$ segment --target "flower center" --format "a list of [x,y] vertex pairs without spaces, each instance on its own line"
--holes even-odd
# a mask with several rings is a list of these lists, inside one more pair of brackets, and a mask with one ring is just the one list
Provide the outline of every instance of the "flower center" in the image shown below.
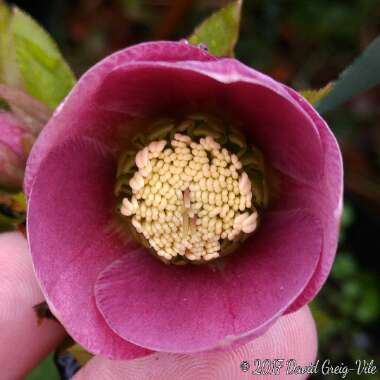
[[260,205],[253,193],[252,182],[237,154],[233,153],[216,141],[215,130],[205,128],[200,137],[196,137],[196,132],[179,133],[180,130],[187,130],[192,123],[191,119],[185,121],[186,127],[171,129],[166,139],[154,139],[136,153],[132,162],[133,155],[126,164],[124,157],[124,174],[126,165],[130,174],[122,182],[127,191],[119,191],[121,201],[120,213],[130,219],[132,226],[161,260],[178,264],[190,262],[198,263],[212,260],[224,255],[230,246],[255,231],[258,225],[258,209]]

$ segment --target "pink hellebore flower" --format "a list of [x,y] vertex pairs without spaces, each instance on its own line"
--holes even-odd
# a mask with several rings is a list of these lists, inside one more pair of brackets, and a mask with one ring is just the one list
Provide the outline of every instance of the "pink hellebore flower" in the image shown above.
[[[244,343],[264,333],[281,315],[295,311],[310,301],[320,289],[330,271],[337,245],[339,224],[342,208],[342,161],[337,142],[326,124],[310,104],[295,91],[234,59],[217,58],[198,48],[182,42],[152,42],[134,46],[111,55],[89,70],[80,80],[44,128],[33,148],[27,164],[25,187],[28,198],[28,238],[36,272],[49,306],[75,340],[92,352],[113,358],[126,359],[144,355],[150,350],[179,353],[192,353]],[[164,261],[181,255],[189,260],[202,256],[207,265],[165,265],[148,253],[148,249],[131,238],[123,229],[114,195],[117,161],[137,132],[144,135],[143,120],[156,120],[167,117],[177,118],[194,112],[212,114],[238,124],[249,142],[261,150],[268,168],[269,202],[259,213],[259,227],[232,255],[207,262],[216,252],[201,256],[197,250],[188,255],[177,240],[178,253],[171,248],[158,251]],[[162,156],[154,155],[158,142],[136,155],[136,166],[150,170],[135,175],[130,183],[135,198],[146,199],[139,191]],[[137,216],[149,210],[139,210],[126,197],[121,210],[124,215],[137,214],[133,226],[146,237],[155,234]],[[194,183],[183,194],[183,214],[194,220],[194,235],[198,230],[197,217],[192,208]],[[213,139],[196,144],[207,161],[207,154],[219,155],[218,146]],[[252,205],[251,224],[243,232],[252,232],[257,226],[257,214]],[[185,135],[180,135],[176,144],[189,153]],[[163,196],[158,206],[161,213],[167,212]],[[170,192],[161,182],[155,191]],[[239,185],[243,180],[251,188],[249,180],[241,175]],[[226,150],[227,162],[233,157]],[[162,246],[153,239],[151,245]],[[219,228],[209,226],[213,232]]]

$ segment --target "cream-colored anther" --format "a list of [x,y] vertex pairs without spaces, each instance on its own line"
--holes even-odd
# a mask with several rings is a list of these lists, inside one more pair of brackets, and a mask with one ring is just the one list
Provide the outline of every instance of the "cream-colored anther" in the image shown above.
[[189,143],[190,145],[192,141],[190,137],[189,136],[177,133],[174,136],[175,139],[181,142],[183,142],[188,145]]
[[234,153],[231,157],[231,161],[233,165],[233,166],[235,169],[240,170],[242,167],[242,165],[238,158]]
[[120,211],[123,215],[132,217],[132,224],[138,233],[142,233],[158,255],[168,260],[180,255],[191,261],[200,260],[208,261],[219,257],[222,239],[234,240],[239,234],[255,230],[257,226],[257,215],[255,210],[250,216],[249,211],[252,197],[250,181],[246,173],[240,173],[238,158],[223,148],[210,136],[202,137],[199,142],[192,142],[189,136],[177,133],[168,145],[164,140],[151,142],[148,147],[136,153],[136,164],[138,169],[129,182],[132,192],[131,201],[124,197]]
[[132,202],[131,202],[126,198],[124,198],[122,202],[122,206],[120,211],[122,215],[126,216],[130,216],[134,214],[134,207]]
[[242,213],[235,217],[234,222],[234,228],[242,229],[241,228],[241,227],[245,219],[247,219],[249,216],[248,212]]
[[212,136],[208,136],[205,138],[205,142],[209,149],[214,150],[219,150],[220,148],[220,144],[215,141]]
[[239,180],[239,188],[240,192],[242,195],[246,195],[250,193],[251,191],[251,183],[248,176],[246,172],[243,172]]
[[212,149],[212,148],[208,143],[206,139],[207,138],[201,138],[200,141],[199,140],[201,146],[207,151],[213,150]]
[[136,211],[138,208],[139,207],[138,202],[135,196],[133,196],[131,200],[131,202],[133,206],[133,210]]
[[154,156],[158,156],[164,149],[167,143],[165,140],[161,140],[159,141],[154,141],[150,143],[148,147],[150,152],[154,154]]
[[136,172],[129,182],[129,184],[131,188],[134,192],[137,192],[144,187],[144,180],[140,173]]
[[256,229],[257,225],[257,214],[256,212],[252,214],[247,218],[243,221],[242,226],[242,231],[245,233],[250,233],[254,231]]
[[149,151],[148,147],[145,147],[145,148],[139,151],[136,156],[135,161],[136,165],[139,169],[144,168],[147,164],[149,160]]
[[141,233],[142,231],[142,227],[139,221],[134,217],[132,219],[132,224],[135,228],[137,232]]
[[143,167],[139,169],[139,173],[144,177],[147,177],[152,171],[152,166],[149,160],[146,165]]

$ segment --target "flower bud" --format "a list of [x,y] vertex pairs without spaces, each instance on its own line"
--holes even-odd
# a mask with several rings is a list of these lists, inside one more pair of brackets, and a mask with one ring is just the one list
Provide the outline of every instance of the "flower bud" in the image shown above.
[[20,189],[22,186],[26,161],[32,146],[39,133],[51,116],[51,111],[43,104],[23,91],[19,89],[0,84],[0,100],[8,106],[9,111],[0,110],[0,186],[12,189]]
[[34,139],[33,135],[29,132],[28,132],[26,128],[12,113],[0,111],[0,185],[9,188],[21,188],[26,160]]

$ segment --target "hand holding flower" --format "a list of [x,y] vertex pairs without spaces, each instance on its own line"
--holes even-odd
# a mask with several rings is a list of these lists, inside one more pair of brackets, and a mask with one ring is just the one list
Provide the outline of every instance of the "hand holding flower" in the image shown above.
[[[144,358],[130,361],[115,361],[96,356],[73,378],[77,380],[102,380],[147,379],[164,380],[177,379],[179,374],[184,379],[204,378],[221,380],[247,378],[251,375],[241,372],[240,365],[241,360],[249,360],[252,364],[254,358],[294,358],[299,363],[306,365],[313,361],[316,354],[317,340],[314,322],[308,309],[303,308],[298,312],[282,318],[264,335],[251,343],[232,351],[204,354],[197,356],[159,353],[149,355]],[[0,305],[0,362],[2,380],[21,380],[50,351],[64,338],[65,332],[57,322],[45,319],[39,325],[32,306],[44,299],[35,278],[25,238],[19,233],[0,234],[0,266],[4,272],[0,287],[1,300]],[[290,379],[302,379],[306,377],[290,375]],[[269,379],[263,376],[263,380]]]

